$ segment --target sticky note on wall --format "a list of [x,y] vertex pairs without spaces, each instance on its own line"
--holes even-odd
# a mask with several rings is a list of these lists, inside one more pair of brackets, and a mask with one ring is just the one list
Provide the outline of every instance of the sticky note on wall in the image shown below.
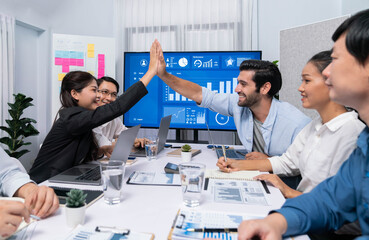
[[87,57],[90,58],[94,58],[94,44],[87,44]]
[[62,73],[59,73],[58,76],[58,81],[62,81],[66,74]]

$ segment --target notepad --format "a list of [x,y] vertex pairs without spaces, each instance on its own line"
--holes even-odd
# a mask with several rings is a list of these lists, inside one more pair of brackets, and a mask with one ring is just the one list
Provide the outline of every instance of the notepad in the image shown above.
[[[167,152],[167,156],[177,157],[181,157],[181,153],[182,151],[181,149],[177,149],[175,150],[168,153]],[[201,153],[201,149],[191,149],[192,157],[193,157]]]
[[[87,190],[83,189],[84,193],[87,194],[86,199],[86,206],[88,207],[91,205],[103,196],[103,191],[95,190]],[[61,187],[49,186],[54,189],[55,194],[58,196],[60,205],[65,205],[66,203],[67,193],[73,188],[67,188]]]
[[252,179],[256,176],[260,175],[260,171],[239,171],[228,173],[223,172],[218,169],[207,169],[205,174],[205,178],[223,179],[227,179],[242,180],[252,181],[255,179]]

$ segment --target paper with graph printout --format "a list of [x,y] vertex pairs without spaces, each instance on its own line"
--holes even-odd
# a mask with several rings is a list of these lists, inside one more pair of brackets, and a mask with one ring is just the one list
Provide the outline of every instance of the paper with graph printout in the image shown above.
[[147,233],[137,232],[130,230],[128,235],[114,234],[116,233],[108,232],[97,232],[95,231],[95,227],[87,227],[79,225],[67,236],[66,240],[78,240],[82,239],[95,240],[153,240],[155,235],[151,233]]
[[193,228],[237,228],[241,222],[245,220],[256,219],[260,219],[265,216],[249,216],[245,214],[238,214],[217,212],[205,211],[194,211],[181,209],[178,214],[172,227],[172,232],[170,237],[173,239],[196,239],[211,238],[233,240],[237,240],[237,233],[233,233],[215,232],[214,233],[190,232],[186,231],[186,229]]
[[268,206],[269,204],[267,200],[266,193],[260,181],[244,181],[240,180],[218,179],[209,179],[207,191],[210,192],[211,198],[214,202],[223,203],[231,203],[253,205],[257,205]]
[[127,182],[128,184],[149,185],[163,185],[180,186],[181,184],[179,174],[175,174],[160,172],[159,172],[136,171],[132,173]]

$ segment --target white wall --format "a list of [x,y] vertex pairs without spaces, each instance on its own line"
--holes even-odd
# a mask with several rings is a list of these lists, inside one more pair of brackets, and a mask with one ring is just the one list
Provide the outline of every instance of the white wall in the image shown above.
[[39,136],[27,139],[32,142],[32,145],[27,147],[32,152],[26,154],[20,159],[28,170],[37,155],[40,143],[43,141],[51,127],[54,116],[51,116],[50,92],[51,88],[51,46],[53,33],[73,34],[95,36],[114,37],[114,0],[65,0],[61,1],[55,0],[1,0],[0,9],[1,13],[15,17],[17,21],[16,30],[16,70],[15,85],[14,93],[21,92],[33,98],[34,107],[30,107],[26,112],[27,116],[33,118],[37,121],[36,127],[40,132]]
[[349,14],[353,14],[361,10],[369,8],[369,0],[310,0],[306,1],[286,0],[260,0],[258,3],[258,27],[259,25],[258,43],[259,49],[263,51],[263,59],[268,60],[279,60],[280,46],[279,32],[282,30],[322,21],[338,17]]
[[263,0],[258,2],[258,11],[259,33],[259,49],[263,51],[263,59],[272,61],[279,60],[279,53],[280,49],[279,34],[281,30],[293,27],[299,26],[316,22],[340,16],[341,14],[341,1],[335,0],[323,0],[325,1],[317,0],[301,1],[291,0]]

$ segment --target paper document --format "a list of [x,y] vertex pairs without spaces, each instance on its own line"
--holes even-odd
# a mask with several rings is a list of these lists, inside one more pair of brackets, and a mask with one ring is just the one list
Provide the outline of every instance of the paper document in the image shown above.
[[181,184],[180,179],[180,175],[179,174],[175,174],[160,172],[154,172],[136,171],[130,176],[127,182],[129,184],[150,185],[165,185],[180,186]]
[[214,179],[210,179],[208,185],[208,190],[211,194],[214,202],[225,203],[236,203],[252,205],[260,205],[267,206],[269,205],[265,194],[266,194],[261,182],[259,181],[244,181],[236,180]]
[[218,169],[207,169],[205,174],[205,178],[225,179],[230,179],[245,180],[249,180],[249,181],[253,180],[254,177],[261,174],[260,171],[238,171],[229,173],[223,172]]
[[128,235],[114,234],[116,233],[108,232],[96,232],[94,227],[85,227],[80,225],[74,229],[69,235],[66,239],[67,240],[85,239],[92,240],[146,240],[153,240],[154,238],[154,234],[149,233],[145,233],[130,231]]
[[180,210],[178,213],[174,222],[168,239],[201,239],[211,237],[209,238],[226,239],[228,240],[233,239],[237,240],[237,233],[213,232],[190,232],[186,229],[195,228],[238,228],[239,224],[244,220],[255,219],[260,219],[265,216],[250,216],[238,214],[226,213],[218,212],[202,211]]

